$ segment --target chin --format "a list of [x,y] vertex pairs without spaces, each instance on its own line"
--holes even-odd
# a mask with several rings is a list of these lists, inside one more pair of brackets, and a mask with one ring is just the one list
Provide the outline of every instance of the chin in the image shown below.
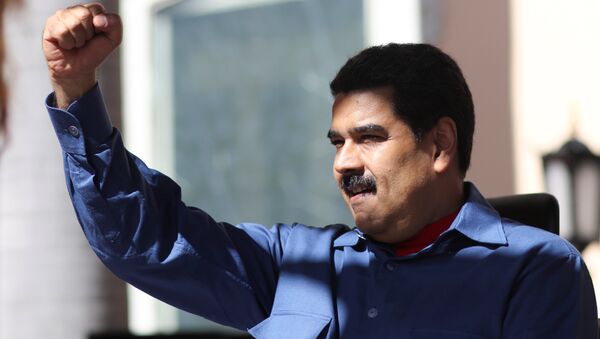
[[357,227],[360,231],[367,235],[374,236],[381,233],[385,232],[386,228],[385,226],[373,223],[369,218],[355,218],[354,220]]
[[375,221],[372,215],[370,218],[366,216],[356,216],[354,219],[356,227],[363,233],[376,241],[384,243],[396,243],[411,237],[410,229],[406,228],[402,229],[398,229],[398,225],[388,219]]

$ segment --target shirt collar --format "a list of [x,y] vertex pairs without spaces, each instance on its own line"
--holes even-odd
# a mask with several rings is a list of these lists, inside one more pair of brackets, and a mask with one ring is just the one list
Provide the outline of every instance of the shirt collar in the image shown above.
[[[499,245],[506,245],[507,241],[499,214],[491,207],[487,201],[473,184],[466,181],[464,187],[467,198],[461,209],[448,231],[454,230],[477,242]],[[364,235],[357,227],[343,234],[334,241],[334,247],[355,246],[362,240],[366,239]]]
[[467,237],[475,241],[484,243],[500,245],[506,245],[507,241],[499,214],[491,207],[487,201],[473,184],[466,181],[464,187],[467,198],[458,215],[448,230],[455,230],[461,233]]
[[359,241],[363,240],[367,240],[363,234],[358,228],[355,228],[341,235],[341,236],[334,240],[334,242],[333,246],[336,247],[342,247],[349,246],[351,247],[357,245]]

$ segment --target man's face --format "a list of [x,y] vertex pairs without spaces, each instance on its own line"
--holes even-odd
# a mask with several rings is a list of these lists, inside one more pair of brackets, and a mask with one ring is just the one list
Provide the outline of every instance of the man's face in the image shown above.
[[358,91],[337,95],[333,107],[331,128],[328,135],[336,150],[333,171],[341,192],[354,218],[357,227],[378,241],[391,243],[404,240],[416,233],[425,223],[428,211],[428,200],[434,192],[431,185],[434,174],[433,165],[434,146],[429,134],[424,135],[422,142],[417,142],[408,125],[402,121],[395,115],[392,102],[392,89],[382,89]]

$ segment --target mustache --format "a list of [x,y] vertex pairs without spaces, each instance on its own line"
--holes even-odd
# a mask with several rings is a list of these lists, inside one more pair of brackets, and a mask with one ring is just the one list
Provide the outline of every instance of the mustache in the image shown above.
[[351,194],[356,186],[359,186],[363,188],[363,190],[367,190],[372,191],[376,190],[376,185],[375,178],[369,175],[348,175],[343,177],[339,187],[347,194]]

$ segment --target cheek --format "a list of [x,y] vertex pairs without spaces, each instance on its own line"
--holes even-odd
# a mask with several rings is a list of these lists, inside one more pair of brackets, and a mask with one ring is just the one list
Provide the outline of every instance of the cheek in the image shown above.
[[381,184],[383,189],[389,190],[391,194],[405,197],[426,184],[429,180],[429,173],[427,163],[422,156],[417,156],[415,157],[400,157],[393,162],[388,160],[388,166],[380,174],[384,174],[378,178],[378,185]]
[[410,190],[414,192],[415,191],[419,191],[423,188],[428,187],[433,178],[432,165],[425,156],[421,156],[413,160],[415,162],[411,164],[410,169],[406,171],[407,173],[404,179],[409,182],[407,185],[410,185]]

